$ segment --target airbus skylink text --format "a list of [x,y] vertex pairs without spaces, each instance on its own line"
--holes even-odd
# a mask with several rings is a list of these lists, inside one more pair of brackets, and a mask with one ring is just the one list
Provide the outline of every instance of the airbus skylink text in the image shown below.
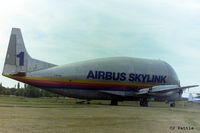
[[120,81],[124,81],[128,79],[128,81],[134,82],[151,83],[166,83],[166,80],[167,76],[163,75],[156,75],[144,74],[130,73],[128,74],[124,72],[116,72],[100,71],[95,71],[91,70],[88,72],[87,79],[92,79],[105,80]]

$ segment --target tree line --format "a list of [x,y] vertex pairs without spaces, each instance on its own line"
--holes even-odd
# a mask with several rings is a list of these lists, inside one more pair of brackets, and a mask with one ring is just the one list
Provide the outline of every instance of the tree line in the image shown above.
[[20,84],[18,82],[17,86],[16,86],[12,88],[7,88],[1,85],[3,84],[0,84],[0,95],[13,95],[27,97],[37,98],[40,97],[57,97],[60,95],[52,93],[42,89],[29,85],[25,84],[23,88],[20,88]]

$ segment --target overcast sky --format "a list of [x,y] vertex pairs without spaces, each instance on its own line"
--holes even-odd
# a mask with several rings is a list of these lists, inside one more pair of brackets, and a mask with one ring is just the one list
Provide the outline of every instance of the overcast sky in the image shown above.
[[[187,85],[200,84],[200,0],[123,0],[19,0],[15,1],[11,0],[0,0],[0,71],[2,72],[4,60],[12,27],[21,28],[26,47],[30,55],[34,58],[57,64],[64,64],[91,59],[105,57],[121,56],[138,57],[164,60],[174,67],[178,75],[182,85]],[[13,80],[0,76],[0,81],[5,86],[13,87],[17,82]]]

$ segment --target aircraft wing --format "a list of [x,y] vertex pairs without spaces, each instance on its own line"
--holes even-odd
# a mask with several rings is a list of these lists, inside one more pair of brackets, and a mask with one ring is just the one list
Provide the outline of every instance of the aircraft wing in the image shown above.
[[188,88],[197,87],[198,87],[198,85],[194,85],[188,86],[179,87],[178,85],[158,85],[160,86],[155,86],[151,88],[146,88],[142,89],[137,92],[133,91],[121,92],[123,91],[114,91],[104,90],[100,92],[105,93],[107,94],[120,96],[124,97],[129,96],[135,96],[146,95],[154,93],[163,93],[177,90],[178,91],[183,90]]
[[188,86],[179,87],[178,85],[158,85],[160,86],[155,86],[151,88],[146,88],[139,90],[140,91],[136,94],[142,95],[142,94],[157,93],[161,93],[173,91],[178,90],[183,90],[188,88],[197,87],[198,87],[198,85],[194,85]]

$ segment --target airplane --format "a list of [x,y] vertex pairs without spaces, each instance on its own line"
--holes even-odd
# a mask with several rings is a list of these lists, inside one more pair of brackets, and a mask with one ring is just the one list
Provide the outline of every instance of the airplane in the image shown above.
[[195,94],[198,96],[194,97],[193,96],[191,92],[189,95],[188,102],[190,102],[200,104],[200,94],[199,93]]
[[87,100],[111,100],[111,105],[118,105],[118,101],[139,101],[141,107],[147,107],[149,101],[161,101],[168,102],[171,107],[175,107],[175,101],[180,99],[184,89],[198,86],[199,85],[180,86],[180,82],[175,71],[169,64],[164,61],[160,60],[126,57],[112,57],[89,60],[77,62],[60,66],[50,63],[32,58],[28,53],[25,47],[20,28],[12,28],[7,52],[2,75],[15,80],[58,94],[69,97]]

